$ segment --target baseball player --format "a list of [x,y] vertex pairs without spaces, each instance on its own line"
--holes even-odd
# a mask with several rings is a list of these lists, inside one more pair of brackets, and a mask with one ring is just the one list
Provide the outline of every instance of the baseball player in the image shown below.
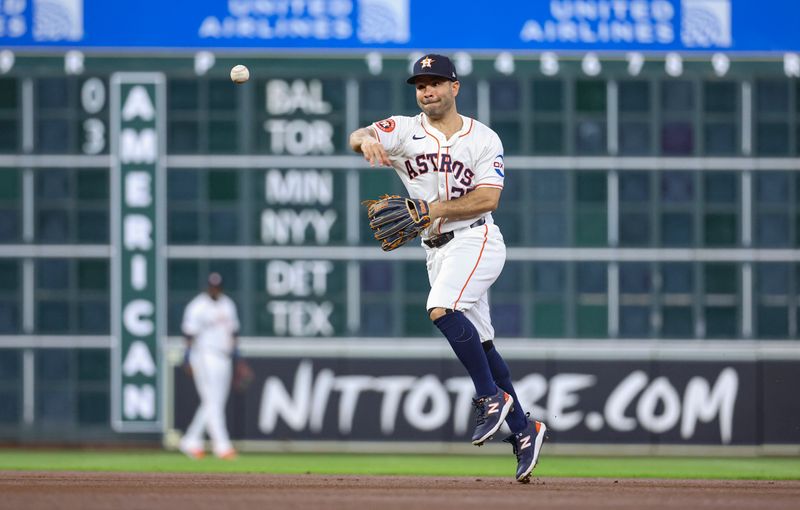
[[237,456],[230,441],[225,419],[225,406],[230,391],[233,366],[232,359],[237,351],[237,334],[240,327],[236,307],[233,301],[223,293],[223,280],[219,273],[213,272],[208,277],[208,287],[188,304],[184,313],[182,328],[187,343],[186,358],[200,398],[200,404],[190,425],[180,443],[180,450],[189,457],[196,459],[204,457],[203,434],[207,430],[212,442],[214,455],[222,459],[231,460]]
[[517,399],[507,364],[493,345],[494,331],[491,323],[487,292],[504,267],[506,252],[503,237],[491,214],[497,208],[504,183],[503,146],[497,134],[484,124],[457,113],[456,100],[460,86],[454,65],[445,55],[427,54],[417,61],[407,82],[415,87],[417,104],[423,112],[414,117],[394,116],[355,131],[349,136],[353,151],[360,152],[371,165],[392,166],[405,186],[410,198],[420,205],[415,209],[428,212],[430,223],[420,234],[426,251],[427,267],[431,288],[426,307],[430,318],[446,338],[472,379],[477,397],[473,402],[477,416],[472,443],[479,446],[494,435],[505,419],[513,434],[505,440],[511,443],[518,461],[516,479],[527,484],[537,462],[546,429],[543,422],[529,420]]

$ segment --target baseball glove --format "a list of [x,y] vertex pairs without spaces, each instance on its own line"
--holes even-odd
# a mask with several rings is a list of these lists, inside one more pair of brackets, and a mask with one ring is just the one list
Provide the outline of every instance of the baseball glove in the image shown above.
[[244,392],[250,385],[254,378],[254,374],[252,369],[244,359],[237,359],[234,366],[233,385],[233,390],[240,392]]
[[426,200],[406,198],[396,195],[384,195],[376,200],[366,200],[361,203],[367,207],[370,228],[374,231],[374,237],[381,242],[381,248],[385,251],[392,251],[418,236],[420,232],[429,226],[431,222],[430,215],[430,209]]

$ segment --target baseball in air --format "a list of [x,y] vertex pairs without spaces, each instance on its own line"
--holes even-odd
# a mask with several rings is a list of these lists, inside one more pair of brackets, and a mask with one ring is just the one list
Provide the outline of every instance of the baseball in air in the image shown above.
[[250,76],[250,73],[247,67],[243,65],[237,65],[232,68],[230,73],[230,77],[232,81],[238,84],[244,83],[248,81]]

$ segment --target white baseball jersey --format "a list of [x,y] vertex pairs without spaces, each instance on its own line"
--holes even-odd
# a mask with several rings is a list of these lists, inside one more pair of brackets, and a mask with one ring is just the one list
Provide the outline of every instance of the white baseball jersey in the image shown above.
[[[448,140],[439,130],[431,126],[425,114],[421,113],[414,117],[394,116],[372,125],[410,197],[433,202],[455,199],[479,187],[486,186],[502,189],[504,181],[503,146],[497,134],[485,125],[473,119],[462,116],[463,127]],[[452,231],[455,238],[439,248],[427,248],[426,264],[431,288],[425,309],[441,308],[459,310],[474,324],[483,341],[493,340],[494,336],[488,301],[488,290],[501,273],[506,257],[506,249],[502,235],[489,212],[475,217],[454,221],[437,221],[423,234],[425,238]],[[485,224],[470,228],[481,217],[485,218]]]
[[[504,180],[504,165],[502,144],[497,134],[485,125],[471,118],[462,116],[463,127],[449,139],[437,129],[431,126],[425,113],[413,117],[396,116],[374,123],[372,127],[390,158],[393,167],[401,179],[410,197],[433,202],[439,202],[460,197],[479,187],[486,186],[502,189]],[[436,221],[422,236],[426,238],[468,226],[481,217],[476,217],[456,221],[448,220]],[[493,223],[491,213],[483,215],[489,224]]]
[[203,292],[194,298],[187,306],[184,313],[182,328],[184,334],[194,337],[192,349],[206,350],[230,356],[233,348],[233,335],[238,332],[240,326],[236,306],[228,296],[222,294],[214,301],[207,293]]

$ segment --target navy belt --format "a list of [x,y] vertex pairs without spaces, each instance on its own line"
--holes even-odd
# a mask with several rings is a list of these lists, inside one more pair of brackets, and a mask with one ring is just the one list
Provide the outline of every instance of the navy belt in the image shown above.
[[[452,240],[455,236],[454,232],[451,231],[422,241],[427,246],[431,248],[438,248],[445,245]],[[470,225],[469,228],[473,228],[481,226],[487,223],[484,216]]]

